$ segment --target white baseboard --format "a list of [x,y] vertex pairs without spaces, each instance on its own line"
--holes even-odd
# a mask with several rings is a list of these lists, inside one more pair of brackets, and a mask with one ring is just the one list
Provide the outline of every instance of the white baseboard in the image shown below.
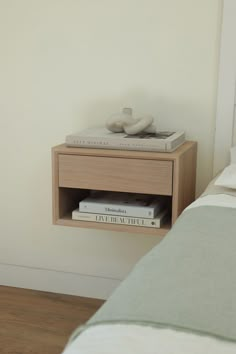
[[90,276],[76,273],[63,272],[59,271],[35,268],[25,266],[6,264],[0,264],[0,285],[31,289],[50,292],[87,297],[102,299],[107,299],[112,292],[119,284],[121,280],[94,276]]

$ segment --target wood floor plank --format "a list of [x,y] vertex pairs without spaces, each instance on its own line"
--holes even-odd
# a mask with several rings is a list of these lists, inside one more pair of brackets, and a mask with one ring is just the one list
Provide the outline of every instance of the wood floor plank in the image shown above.
[[96,299],[50,293],[16,288],[10,287],[0,286],[0,354],[60,354],[73,330],[79,325],[85,323],[97,310],[102,305],[104,301]]

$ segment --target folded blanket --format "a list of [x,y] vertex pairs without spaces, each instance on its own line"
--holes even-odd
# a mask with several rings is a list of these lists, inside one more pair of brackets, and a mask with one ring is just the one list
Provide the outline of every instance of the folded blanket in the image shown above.
[[145,256],[138,263],[130,274],[101,308],[88,322],[85,327],[80,327],[74,334],[72,339],[87,327],[101,324],[114,323],[131,323],[176,329],[215,336],[228,340],[236,341],[236,278],[235,274],[236,264],[236,209],[231,208],[213,207],[203,206],[185,211],[165,238]]

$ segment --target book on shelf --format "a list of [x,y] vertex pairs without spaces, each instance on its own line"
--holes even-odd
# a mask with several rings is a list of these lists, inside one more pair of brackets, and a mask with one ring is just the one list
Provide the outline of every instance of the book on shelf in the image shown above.
[[155,218],[149,219],[150,218],[134,217],[126,216],[112,215],[92,213],[79,212],[79,207],[72,212],[72,218],[73,220],[93,222],[115,224],[133,226],[145,227],[156,228],[161,228],[166,221],[168,217],[168,211],[167,209],[163,209]]
[[158,214],[163,207],[163,199],[162,197],[150,195],[118,192],[92,191],[90,195],[84,199],[79,203],[79,211],[81,212],[114,215],[134,217],[153,218]]
[[161,152],[169,152],[173,151],[185,142],[185,133],[182,131],[170,132],[172,131],[162,131],[154,133],[150,133],[142,132],[135,135],[128,135],[125,133],[114,133],[109,131],[105,128],[91,128],[80,132],[66,136],[65,142],[67,146],[75,147],[94,148],[110,149],[129,150],[148,151]]

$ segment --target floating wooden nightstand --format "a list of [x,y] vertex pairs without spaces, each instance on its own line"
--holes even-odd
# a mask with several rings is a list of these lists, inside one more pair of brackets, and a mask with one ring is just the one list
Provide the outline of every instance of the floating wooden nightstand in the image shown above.
[[[197,143],[193,142],[187,141],[175,151],[171,153],[164,153],[133,151],[98,149],[76,148],[67,147],[63,144],[52,148],[53,174],[53,223],[59,225],[100,229],[158,235],[162,236],[166,234],[184,208],[190,204],[195,198],[196,165],[197,147]],[[78,207],[79,201],[87,195],[90,190],[101,190],[123,192],[140,193],[165,196],[169,206],[170,216],[169,221],[161,229],[133,226],[101,223],[72,220],[72,211]]]

